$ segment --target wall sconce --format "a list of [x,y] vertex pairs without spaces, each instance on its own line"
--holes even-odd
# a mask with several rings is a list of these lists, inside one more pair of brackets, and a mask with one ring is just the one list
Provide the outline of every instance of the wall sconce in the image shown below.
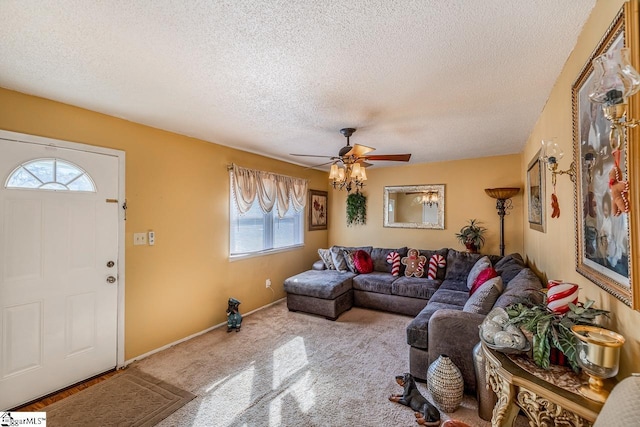
[[547,169],[552,173],[552,184],[554,188],[554,192],[555,194],[556,178],[557,175],[569,175],[572,182],[575,182],[576,175],[575,164],[574,162],[571,163],[569,169],[565,170],[558,170],[558,162],[565,154],[554,139],[550,140],[542,140],[542,148],[540,156],[540,160],[547,165]]
[[628,102],[628,97],[640,91],[640,76],[629,62],[629,48],[621,49],[605,53],[595,58],[592,63],[594,68],[594,83],[589,94],[590,100],[594,103],[601,104],[604,116],[611,122],[610,142],[613,149],[619,149],[624,139],[624,127],[636,127],[640,121],[626,118]]
[[339,166],[334,162],[331,166],[329,177],[331,184],[334,189],[345,190],[349,192],[353,189],[360,190],[365,185],[364,183],[367,179],[365,167],[359,163],[348,163],[343,166]]

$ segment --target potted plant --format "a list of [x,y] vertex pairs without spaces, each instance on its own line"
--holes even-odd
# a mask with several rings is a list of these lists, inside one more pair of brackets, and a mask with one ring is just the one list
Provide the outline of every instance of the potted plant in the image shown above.
[[533,361],[539,366],[545,369],[549,367],[551,354],[553,349],[560,351],[566,358],[570,366],[577,372],[579,368],[577,356],[577,339],[571,331],[571,327],[575,325],[594,325],[596,317],[603,315],[608,316],[608,311],[593,308],[594,300],[588,300],[584,303],[573,304],[569,303],[569,311],[563,314],[557,313],[548,308],[545,295],[542,303],[530,306],[520,303],[510,305],[505,309],[510,317],[509,323],[516,325],[532,336]]
[[358,191],[355,193],[349,194],[347,198],[346,215],[347,213],[347,225],[350,226],[356,224],[366,224],[366,198],[363,194]]
[[479,225],[481,223],[475,219],[471,219],[468,224],[461,228],[459,233],[456,233],[456,238],[466,247],[468,252],[477,253],[482,246],[484,245],[485,241],[484,233],[488,230],[484,227]]

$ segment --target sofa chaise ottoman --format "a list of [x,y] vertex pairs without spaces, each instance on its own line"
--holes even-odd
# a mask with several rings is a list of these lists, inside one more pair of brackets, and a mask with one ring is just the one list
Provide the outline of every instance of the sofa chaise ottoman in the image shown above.
[[335,270],[309,270],[288,278],[284,282],[284,289],[287,293],[287,306],[290,311],[301,311],[326,317],[331,320],[336,320],[340,314],[350,309],[353,305],[353,297],[352,280],[355,274],[350,272],[339,272]]

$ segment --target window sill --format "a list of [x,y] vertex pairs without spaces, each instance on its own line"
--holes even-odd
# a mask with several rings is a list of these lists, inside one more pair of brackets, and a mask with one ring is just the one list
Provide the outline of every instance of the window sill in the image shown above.
[[232,262],[252,258],[268,255],[296,250],[304,247],[304,244],[300,244],[298,245],[288,246],[286,247],[274,249],[265,250],[257,252],[253,252],[244,254],[229,255],[229,262]]

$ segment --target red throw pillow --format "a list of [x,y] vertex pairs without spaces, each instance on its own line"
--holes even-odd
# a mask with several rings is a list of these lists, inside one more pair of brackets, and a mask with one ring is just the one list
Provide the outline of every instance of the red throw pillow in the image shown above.
[[373,261],[370,255],[366,251],[362,250],[357,250],[354,255],[354,262],[355,266],[359,273],[364,274],[373,272]]
[[469,294],[470,296],[483,284],[487,281],[498,276],[496,270],[492,267],[488,267],[480,272],[477,277],[473,283],[472,287]]

